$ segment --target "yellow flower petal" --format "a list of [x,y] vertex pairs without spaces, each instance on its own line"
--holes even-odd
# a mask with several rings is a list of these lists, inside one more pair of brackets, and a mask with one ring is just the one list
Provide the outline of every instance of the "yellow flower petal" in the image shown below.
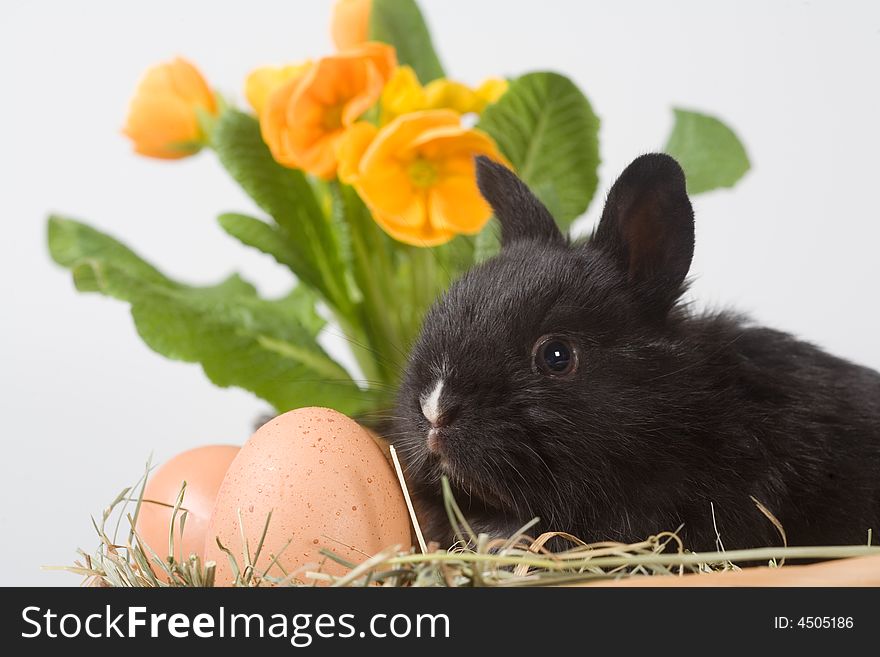
[[290,167],[298,167],[296,157],[288,142],[288,108],[300,84],[302,79],[294,79],[283,84],[272,92],[264,109],[260,116],[260,127],[263,140],[268,145],[274,159],[281,164]]
[[405,215],[411,217],[418,211],[413,208],[415,191],[405,168],[397,166],[384,166],[367,168],[365,164],[366,156],[361,162],[359,176],[355,186],[360,196],[370,207],[390,216],[401,216]]
[[411,147],[416,148],[426,157],[433,160],[449,157],[458,154],[465,154],[472,157],[477,154],[489,151],[494,152],[495,148],[494,143],[488,135],[477,129],[467,129],[457,124],[432,127],[411,141]]
[[385,88],[381,101],[383,123],[389,122],[402,114],[431,109],[449,109],[461,114],[483,111],[486,105],[497,100],[507,90],[507,81],[497,78],[487,79],[475,90],[462,83],[446,79],[437,79],[423,87],[411,67],[401,66],[394,73]]
[[312,63],[307,62],[303,63],[283,66],[266,66],[256,69],[249,74],[245,82],[245,97],[258,116],[262,112],[272,92],[287,82],[303,75]]
[[509,86],[508,81],[502,78],[489,78],[484,81],[476,88],[475,92],[481,104],[477,111],[480,112],[484,109],[486,105],[497,102],[506,92]]
[[430,194],[428,208],[431,223],[440,229],[467,234],[474,234],[479,232],[491,216],[492,210],[483,198],[474,182],[475,178],[473,171],[470,177],[457,176],[444,178],[433,187]]
[[431,82],[425,87],[426,103],[426,109],[434,109],[447,108],[463,114],[477,111],[480,100],[474,91],[462,83],[444,79],[439,79]]
[[386,123],[403,114],[425,109],[427,101],[424,89],[420,83],[413,69],[409,66],[400,66],[394,72],[386,85],[381,98],[381,110],[382,122]]
[[359,192],[365,201],[389,215],[402,214],[410,205],[409,196],[414,193],[412,184],[407,168],[416,154],[411,144],[426,131],[435,127],[459,125],[459,117],[453,111],[418,112],[401,116],[382,129],[367,149],[362,158],[360,167],[361,173],[358,186]]
[[377,134],[379,128],[368,122],[357,122],[348,128],[338,141],[336,147],[336,155],[338,162],[338,175],[340,180],[348,184],[354,184],[359,176],[359,166],[364,153]]
[[483,154],[503,162],[502,157],[490,137],[484,133],[461,127],[459,114],[451,110],[426,110],[400,116],[377,132],[361,158],[354,185],[379,225],[395,239],[414,245],[429,246],[444,243],[460,233],[474,234],[482,228],[491,215],[491,210],[479,193],[475,182],[474,156]]
[[415,142],[429,130],[444,127],[460,127],[460,116],[454,112],[447,110],[434,110],[410,113],[397,118],[381,130],[382,138],[375,140],[364,156],[365,164],[373,168],[384,165],[387,160],[398,161],[403,153],[411,152]]
[[456,233],[452,231],[437,228],[428,222],[424,221],[417,225],[400,223],[395,219],[380,212],[373,211],[373,215],[378,224],[393,238],[404,243],[420,247],[428,247],[440,245],[449,241],[455,237]]

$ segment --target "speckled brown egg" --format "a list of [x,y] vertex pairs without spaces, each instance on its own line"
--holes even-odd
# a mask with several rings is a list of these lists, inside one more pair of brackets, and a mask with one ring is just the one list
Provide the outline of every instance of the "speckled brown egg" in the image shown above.
[[206,558],[217,562],[216,581],[217,585],[230,585],[234,579],[228,557],[218,547],[216,537],[231,551],[240,565],[245,561],[239,516],[253,556],[270,510],[272,515],[261,554],[255,564],[257,574],[266,571],[275,555],[281,555],[266,574],[282,579],[285,573],[297,573],[303,582],[305,570],[312,569],[336,575],[345,574],[346,568],[318,554],[323,546],[354,564],[386,548],[397,545],[405,549],[410,545],[410,526],[406,506],[395,474],[378,446],[365,430],[348,417],[330,409],[310,407],[287,412],[262,426],[245,444],[230,466],[218,493],[206,536]]

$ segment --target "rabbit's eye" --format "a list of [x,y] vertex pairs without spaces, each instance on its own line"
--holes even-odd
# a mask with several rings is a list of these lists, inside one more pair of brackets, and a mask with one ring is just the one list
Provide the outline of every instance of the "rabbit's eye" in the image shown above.
[[537,372],[550,376],[560,377],[573,374],[578,366],[578,356],[577,351],[571,341],[566,338],[558,336],[543,336],[536,343],[532,351],[533,369]]

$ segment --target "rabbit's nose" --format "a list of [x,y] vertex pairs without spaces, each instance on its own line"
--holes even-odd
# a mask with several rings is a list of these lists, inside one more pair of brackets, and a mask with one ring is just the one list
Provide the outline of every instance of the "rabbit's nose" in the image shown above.
[[447,397],[443,397],[444,381],[441,377],[420,398],[420,407],[423,415],[430,425],[426,438],[426,443],[428,450],[435,453],[442,450],[444,435],[443,429],[449,426],[454,420],[457,410]]
[[428,431],[426,438],[426,445],[429,451],[433,453],[441,453],[449,436],[449,432],[445,429],[453,423],[455,413],[451,410],[444,410],[444,413],[437,418],[436,421],[429,421],[431,427]]
[[452,422],[456,413],[454,409],[450,408],[444,408],[442,412],[438,415],[430,417],[426,416],[426,418],[431,426],[432,430],[438,430],[449,426]]

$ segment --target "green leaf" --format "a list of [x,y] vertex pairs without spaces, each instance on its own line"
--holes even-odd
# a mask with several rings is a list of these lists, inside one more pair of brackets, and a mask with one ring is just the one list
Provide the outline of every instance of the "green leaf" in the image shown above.
[[300,170],[287,168],[277,163],[262,138],[258,121],[253,116],[234,110],[227,110],[218,120],[213,137],[213,146],[221,162],[231,175],[265,212],[274,218],[281,228],[293,235],[297,235],[304,225],[312,222],[323,214],[308,180]]
[[675,124],[665,147],[666,152],[677,159],[685,171],[689,193],[696,194],[724,187],[731,187],[737,183],[750,168],[750,163],[744,147],[734,132],[717,118],[697,112],[674,108]]
[[71,269],[78,289],[88,292],[97,292],[129,302],[137,330],[149,347],[168,358],[200,363],[210,380],[220,386],[237,386],[250,390],[280,411],[311,405],[329,406],[349,415],[370,406],[370,394],[360,390],[344,369],[319,346],[317,336],[324,323],[315,310],[315,294],[305,287],[299,285],[286,297],[275,300],[260,299],[252,285],[235,274],[216,286],[196,287],[172,281],[116,240],[76,221],[52,216],[49,221],[49,249],[55,261]]
[[117,241],[108,238],[102,233],[82,223],[50,216],[47,228],[47,237],[52,258],[57,264],[70,268],[83,259],[90,258],[112,261],[120,268],[124,269],[133,275],[146,281],[166,283],[168,279],[154,267],[148,264],[127,247]]
[[322,292],[325,296],[329,293],[324,286],[324,282],[309,261],[304,259],[299,250],[292,247],[287,237],[279,228],[259,219],[238,213],[226,213],[218,217],[218,222],[223,230],[240,241],[247,246],[254,248],[273,257],[277,262],[291,269],[303,283]]
[[287,243],[287,248],[294,253],[295,273],[323,293],[329,303],[344,310],[348,303],[345,285],[345,264],[341,258],[337,237],[331,227],[330,220],[322,208],[309,181],[301,171],[284,167],[276,162],[262,139],[258,122],[254,117],[234,110],[226,110],[215,127],[212,144],[221,162],[232,176],[263,210],[274,219]]
[[432,43],[430,33],[417,3],[413,0],[373,0],[370,17],[369,33],[371,40],[380,41],[395,47],[399,64],[411,66],[422,84],[426,84],[435,79],[444,77],[444,71]]
[[497,219],[493,216],[480,232],[475,236],[474,262],[478,264],[496,255],[500,250],[500,231]]
[[485,109],[478,126],[495,139],[504,155],[511,161],[520,176],[550,210],[563,230],[587,209],[598,185],[597,169],[599,164],[598,139],[599,120],[594,113],[588,100],[573,82],[564,76],[550,72],[528,73],[512,81],[508,90],[498,101]]

